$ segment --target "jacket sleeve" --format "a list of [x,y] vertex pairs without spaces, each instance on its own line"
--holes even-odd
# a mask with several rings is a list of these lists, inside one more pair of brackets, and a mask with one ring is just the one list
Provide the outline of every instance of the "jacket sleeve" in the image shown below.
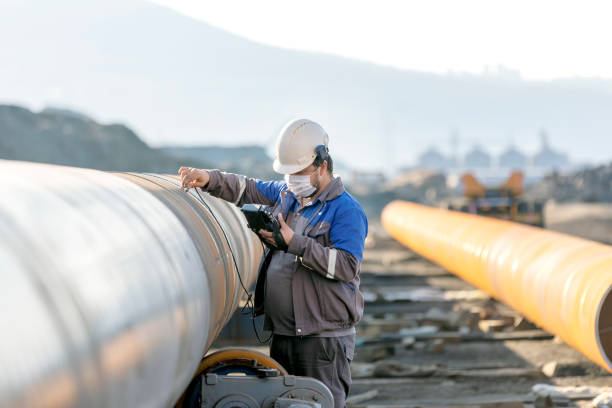
[[263,181],[236,174],[222,172],[218,170],[208,170],[210,177],[208,184],[202,189],[212,195],[233,203],[239,206],[250,203],[259,204],[272,205],[276,203],[279,198],[280,192],[286,188],[284,181]]
[[330,235],[332,246],[326,247],[313,238],[309,236],[294,234],[287,251],[300,257],[303,265],[329,279],[347,282],[351,282],[359,272],[362,259],[364,243],[367,233],[367,220],[361,208],[352,207],[345,210],[340,210],[335,216],[330,228]]

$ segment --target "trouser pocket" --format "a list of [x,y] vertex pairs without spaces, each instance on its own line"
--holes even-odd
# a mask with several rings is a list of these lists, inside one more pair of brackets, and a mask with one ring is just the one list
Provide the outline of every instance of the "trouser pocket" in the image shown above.
[[334,407],[340,408],[345,406],[345,400],[350,390],[351,380],[349,361],[352,359],[354,347],[354,335],[338,337],[312,337],[296,338],[295,342],[296,346],[294,354],[291,358],[296,369],[295,375],[309,376],[318,379],[328,387],[334,398]]

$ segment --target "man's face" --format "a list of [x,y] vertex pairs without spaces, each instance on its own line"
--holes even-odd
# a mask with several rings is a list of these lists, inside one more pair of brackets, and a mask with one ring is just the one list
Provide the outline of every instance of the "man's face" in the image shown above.
[[301,176],[310,175],[310,184],[318,189],[320,184],[320,174],[319,174],[322,167],[317,168],[313,165],[312,164],[300,172],[298,172],[291,175],[297,175]]

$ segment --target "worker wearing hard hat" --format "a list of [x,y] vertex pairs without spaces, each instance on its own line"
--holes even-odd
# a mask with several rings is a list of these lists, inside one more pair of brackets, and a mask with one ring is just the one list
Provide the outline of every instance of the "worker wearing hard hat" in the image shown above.
[[269,244],[261,264],[255,294],[255,313],[265,313],[264,327],[273,333],[269,354],[292,374],[314,377],[326,384],[333,394],[336,407],[344,407],[351,382],[349,363],[353,358],[355,338],[355,325],[362,317],[364,300],[359,288],[360,265],[368,227],[365,213],[357,201],[344,189],[341,179],[333,176],[333,162],[328,150],[328,136],[321,126],[310,120],[300,119],[289,122],[279,134],[273,166],[275,171],[284,175],[284,181],[262,181],[217,170],[204,170],[182,167],[179,171],[183,187],[199,187],[216,196],[239,205],[250,203],[270,205],[279,221],[281,241],[270,232],[261,230],[258,235]]

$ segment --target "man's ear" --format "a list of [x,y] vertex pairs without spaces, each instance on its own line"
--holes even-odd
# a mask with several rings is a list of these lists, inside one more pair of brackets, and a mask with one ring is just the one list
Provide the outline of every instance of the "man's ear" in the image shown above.
[[320,173],[319,175],[321,176],[323,175],[327,172],[327,168],[328,164],[327,160],[324,160],[320,167],[321,170],[323,170],[322,174]]

